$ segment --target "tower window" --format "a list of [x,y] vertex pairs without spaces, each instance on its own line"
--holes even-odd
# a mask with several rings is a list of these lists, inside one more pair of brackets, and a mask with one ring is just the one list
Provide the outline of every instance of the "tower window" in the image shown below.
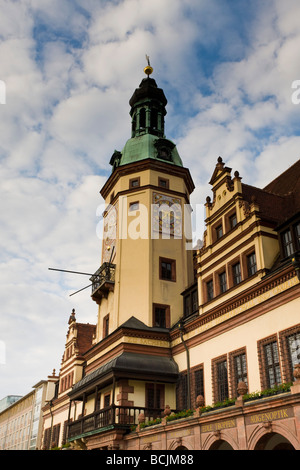
[[143,107],[140,111],[140,127],[141,129],[146,127],[146,112],[144,108]]
[[167,305],[154,304],[153,307],[153,325],[154,327],[165,328],[169,328],[170,326],[170,307]]
[[109,314],[107,315],[103,318],[103,338],[107,337],[109,334]]
[[162,262],[161,264],[161,268],[162,278],[164,279],[171,280],[172,278],[172,263],[168,262]]
[[159,276],[161,280],[177,281],[176,280],[176,261],[171,259],[164,258],[160,258],[159,261]]
[[134,114],[132,121],[132,133],[133,137],[135,135],[136,127],[136,114]]
[[169,187],[169,180],[164,178],[159,177],[158,180],[158,186],[159,186],[163,188],[168,189]]
[[131,212],[139,210],[139,202],[137,201],[135,202],[133,202],[129,204],[129,212]]
[[129,182],[129,188],[135,188],[140,186],[140,177],[138,177],[136,178],[130,179]]
[[151,115],[151,129],[153,130],[157,130],[158,126],[158,115],[157,110],[153,109],[152,108]]

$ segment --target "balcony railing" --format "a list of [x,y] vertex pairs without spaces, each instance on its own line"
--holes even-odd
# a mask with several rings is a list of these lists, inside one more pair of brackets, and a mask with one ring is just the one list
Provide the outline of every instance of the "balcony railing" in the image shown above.
[[101,266],[92,276],[90,280],[92,283],[92,295],[93,301],[103,297],[107,295],[108,292],[114,288],[115,278],[115,264],[104,262]]
[[138,419],[139,415],[143,413],[145,417],[145,422],[147,422],[162,416],[163,409],[151,409],[140,407],[129,407],[112,405],[112,406],[99,410],[89,415],[82,417],[75,421],[68,424],[68,439],[73,439],[76,437],[90,432],[99,430],[99,432],[110,426],[120,427],[126,429],[130,429],[131,426],[139,424]]

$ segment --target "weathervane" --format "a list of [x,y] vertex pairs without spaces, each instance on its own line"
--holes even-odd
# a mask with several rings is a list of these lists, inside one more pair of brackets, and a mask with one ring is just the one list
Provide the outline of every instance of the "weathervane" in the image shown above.
[[148,55],[146,55],[146,59],[148,64],[144,69],[145,74],[149,76],[150,75],[153,73],[153,69],[150,64],[150,59]]

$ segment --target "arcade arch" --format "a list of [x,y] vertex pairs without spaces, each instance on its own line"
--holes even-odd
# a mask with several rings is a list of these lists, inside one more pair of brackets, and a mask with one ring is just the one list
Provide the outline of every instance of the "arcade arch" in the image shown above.
[[259,439],[254,448],[254,450],[296,450],[289,440],[280,434],[279,434],[275,432],[270,432],[272,433],[265,434]]
[[234,450],[232,446],[226,441],[222,439],[219,439],[214,442],[209,449],[210,450]]

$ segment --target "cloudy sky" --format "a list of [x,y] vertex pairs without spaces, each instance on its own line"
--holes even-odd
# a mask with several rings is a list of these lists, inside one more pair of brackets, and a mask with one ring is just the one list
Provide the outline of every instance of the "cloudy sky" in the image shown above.
[[97,208],[102,202],[99,191],[110,173],[109,161],[114,150],[121,150],[130,134],[129,98],[144,76],[145,54],[149,54],[157,85],[163,88],[168,100],[166,123],[166,136],[175,142],[185,166],[190,168],[196,187],[192,200],[193,204],[201,204],[211,192],[208,182],[219,156],[249,184],[262,187],[300,158],[300,106],[293,102],[293,82],[300,79],[300,4],[298,0],[84,0],[0,0],[0,249],[0,399],[8,395],[23,395],[31,391],[32,386],[52,373],[52,368],[59,370],[66,336],[68,316],[75,307],[78,322],[96,323],[97,306],[90,298],[89,289],[70,297],[72,293],[90,283],[88,277],[49,271],[49,267],[94,273],[101,263],[101,242],[95,233],[98,222]]

